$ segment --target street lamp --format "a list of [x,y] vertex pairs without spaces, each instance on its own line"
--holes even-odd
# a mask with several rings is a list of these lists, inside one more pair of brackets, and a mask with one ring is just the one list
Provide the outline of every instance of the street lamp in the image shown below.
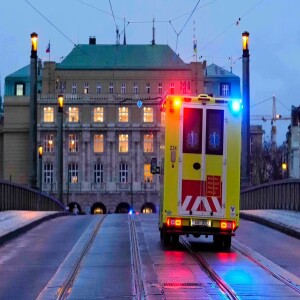
[[30,59],[31,57],[30,64],[30,115],[29,119],[30,125],[29,139],[30,143],[30,162],[29,160],[30,168],[29,172],[30,176],[29,180],[30,182],[30,186],[35,189],[37,188],[37,157],[36,153],[37,145],[37,50],[38,34],[34,32],[31,35],[31,54]]
[[63,95],[58,95],[58,104],[57,125],[57,149],[58,147],[57,154],[57,193],[59,201],[63,204],[63,111],[64,99]]
[[42,192],[42,161],[43,151],[43,147],[41,145],[38,147],[39,161],[39,191]]
[[249,56],[250,58],[249,51],[249,32],[243,32],[242,37],[242,44],[243,52],[242,59],[243,67],[242,74],[243,72],[242,85],[243,112],[242,123],[242,156],[241,163],[242,161],[241,174],[241,181],[243,187],[247,187],[249,185],[250,175],[250,81]]

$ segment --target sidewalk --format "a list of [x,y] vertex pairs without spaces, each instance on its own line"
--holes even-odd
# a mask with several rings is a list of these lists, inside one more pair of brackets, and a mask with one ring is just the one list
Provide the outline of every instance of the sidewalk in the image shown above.
[[28,230],[41,223],[42,222],[65,214],[65,212],[47,211],[19,211],[15,210],[15,211],[9,210],[11,211],[0,211],[0,245],[7,241]]
[[[41,211],[0,211],[0,245],[8,240],[13,238],[19,234],[28,230],[46,220],[60,216],[65,214],[65,212]],[[244,210],[240,212],[241,218],[260,223],[300,239],[300,212],[284,210]]]
[[292,236],[296,238],[300,239],[300,211],[280,210],[243,210],[239,212],[241,218],[256,222],[270,227]]

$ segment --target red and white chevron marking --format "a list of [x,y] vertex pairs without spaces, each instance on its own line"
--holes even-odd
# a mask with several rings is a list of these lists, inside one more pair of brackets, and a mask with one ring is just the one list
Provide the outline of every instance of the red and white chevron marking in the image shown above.
[[185,199],[182,202],[182,210],[185,211],[193,211],[212,212],[216,213],[218,212],[222,213],[222,198],[216,197],[208,197],[200,196],[194,197],[190,195],[186,195]]

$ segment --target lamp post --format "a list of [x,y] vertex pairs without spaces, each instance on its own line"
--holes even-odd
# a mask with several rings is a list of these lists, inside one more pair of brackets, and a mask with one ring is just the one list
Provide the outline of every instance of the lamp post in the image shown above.
[[39,161],[39,190],[41,194],[42,191],[42,160],[43,152],[43,148],[41,145],[38,147]]
[[57,193],[59,201],[63,204],[63,109],[64,99],[63,95],[58,95],[58,104],[57,125],[57,149],[58,147],[57,154]]
[[242,59],[243,65],[242,92],[243,106],[242,129],[242,159],[241,164],[242,162],[241,175],[241,181],[242,187],[246,187],[249,185],[250,173],[250,92],[249,59],[250,55],[249,54],[249,32],[243,32],[242,37],[243,52]]
[[30,142],[30,161],[29,159],[30,168],[29,172],[30,176],[29,181],[32,188],[37,189],[37,157],[36,153],[37,145],[37,47],[38,37],[37,33],[31,33],[31,54],[30,59],[31,57],[30,64],[30,118],[29,116],[30,124],[29,140]]

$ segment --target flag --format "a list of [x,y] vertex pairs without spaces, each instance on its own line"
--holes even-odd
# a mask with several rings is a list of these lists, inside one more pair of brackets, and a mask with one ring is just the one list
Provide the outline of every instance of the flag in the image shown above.
[[46,51],[46,53],[50,53],[50,43],[49,41]]
[[197,40],[194,39],[193,42],[193,46],[195,54],[197,51]]

